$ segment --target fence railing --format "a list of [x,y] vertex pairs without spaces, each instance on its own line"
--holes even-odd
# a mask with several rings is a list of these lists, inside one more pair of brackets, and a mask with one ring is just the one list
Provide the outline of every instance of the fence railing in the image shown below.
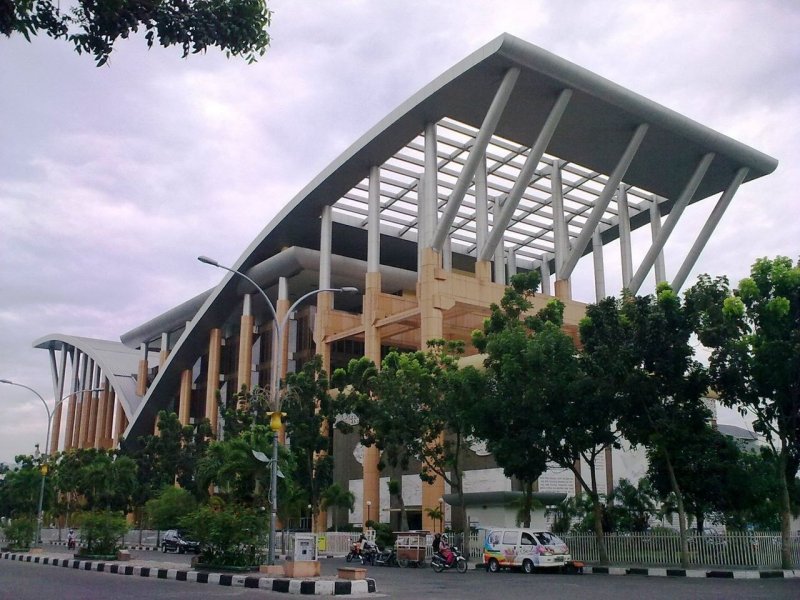
[[[689,560],[692,567],[740,567],[781,568],[781,542],[779,533],[771,532],[741,533],[727,533],[689,537]],[[612,564],[630,564],[659,567],[671,567],[680,564],[680,540],[677,533],[665,532],[606,534],[605,538],[608,555]],[[590,563],[600,562],[595,536],[589,533],[559,535],[569,546],[573,558]],[[358,540],[361,532],[326,532],[323,553],[336,556],[345,556],[349,551],[352,543]],[[141,541],[144,545],[155,546],[159,535],[155,530],[131,530],[123,537],[126,545],[138,545]],[[481,562],[483,554],[483,532],[473,532],[470,536],[468,547],[470,562]],[[793,568],[800,568],[800,535],[795,535],[789,540]],[[279,532],[276,547],[290,554],[293,546],[293,534]],[[58,530],[44,528],[41,536],[46,543],[58,540]],[[458,534],[451,534],[449,541],[464,550],[464,545]],[[62,530],[62,540],[66,540],[66,530]],[[429,546],[428,557],[432,553]]]

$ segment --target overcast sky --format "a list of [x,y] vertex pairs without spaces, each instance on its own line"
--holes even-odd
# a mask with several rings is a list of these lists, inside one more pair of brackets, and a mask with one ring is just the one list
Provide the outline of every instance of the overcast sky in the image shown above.
[[[147,50],[142,36],[117,45],[109,66],[97,69],[90,57],[77,55],[65,42],[0,38],[0,376],[31,386],[53,402],[48,354],[32,348],[32,341],[51,332],[117,340],[121,334],[219,282],[221,273],[194,260],[202,253],[231,264],[284,204],[369,127],[439,74],[504,31],[520,37],[780,160],[776,173],[742,186],[687,283],[691,284],[698,273],[725,274],[737,283],[757,257],[800,254],[800,215],[797,187],[800,175],[800,5],[791,1],[502,1],[329,1],[273,0],[272,48],[254,66],[213,52],[183,60],[177,48]],[[45,412],[39,401],[26,390],[0,384],[0,461],[9,461],[44,441]],[[667,247],[667,276],[671,279],[714,201],[690,207]],[[592,289],[589,283],[573,285],[579,294]]]

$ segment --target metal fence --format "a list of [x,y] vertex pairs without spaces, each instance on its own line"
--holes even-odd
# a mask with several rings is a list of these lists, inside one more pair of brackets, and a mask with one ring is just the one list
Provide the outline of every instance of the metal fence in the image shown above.
[[[780,534],[771,532],[747,533],[735,533],[694,536],[688,537],[690,566],[717,567],[748,567],[781,568],[781,545]],[[607,550],[611,564],[638,564],[648,566],[674,566],[680,563],[680,538],[676,533],[666,532],[651,533],[609,534],[605,536]],[[600,561],[595,536],[591,534],[566,534],[561,536],[569,546],[574,559],[590,562]],[[790,542],[793,567],[800,567],[800,537],[794,535]]]
[[[699,536],[693,535],[689,537],[689,566],[700,567],[744,567],[781,568],[781,542],[779,533],[769,532],[751,533],[730,533]],[[607,550],[611,564],[672,567],[680,564],[680,539],[677,533],[665,532],[610,534],[605,536]],[[568,545],[573,559],[590,563],[599,562],[599,554],[594,534],[559,534]],[[482,533],[473,532],[470,537],[469,553],[471,560],[482,561],[483,543]],[[792,562],[794,568],[800,567],[800,536],[796,535],[790,539]]]

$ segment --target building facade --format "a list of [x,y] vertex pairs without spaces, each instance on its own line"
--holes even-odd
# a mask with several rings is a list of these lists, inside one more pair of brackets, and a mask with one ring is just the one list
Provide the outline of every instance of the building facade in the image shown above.
[[[128,441],[153,431],[158,410],[174,409],[184,424],[207,416],[218,430],[217,390],[225,399],[244,386],[265,385],[318,354],[328,372],[362,355],[378,363],[388,348],[418,349],[434,338],[468,340],[501,297],[510,275],[535,269],[542,273],[541,307],[553,296],[565,302],[565,328],[575,334],[585,305],[572,298],[573,277],[580,262],[589,263],[596,299],[605,297],[606,245],[615,242],[624,287],[637,293],[647,276],[680,288],[740,185],[774,171],[778,161],[519,39],[504,34],[449,69],[385,117],[310,182],[249,245],[231,268],[244,273],[269,296],[279,321],[290,324],[282,340],[276,340],[273,313],[251,282],[229,271],[214,288],[121,335],[119,343],[47,335],[34,345],[49,350],[55,388],[79,391],[98,381],[109,391],[76,396],[54,420],[54,447],[112,446],[123,435]],[[383,520],[394,510],[385,486],[389,475],[378,471],[378,452],[343,436],[336,439],[336,478],[358,498],[350,521]],[[662,250],[687,206],[699,200],[716,203],[686,255],[670,258],[680,267],[668,275]],[[407,505],[418,513],[420,526],[436,528],[424,509],[440,507],[448,491],[441,481],[424,485],[415,473],[398,473]],[[515,490],[476,439],[469,462],[466,491],[503,493]],[[607,454],[600,478],[606,490],[636,465],[627,457]],[[574,493],[573,477],[551,469],[539,482],[540,492]],[[635,263],[631,241],[632,230],[649,228],[651,243]],[[288,314],[295,299],[315,290],[357,286],[359,296],[320,292]]]

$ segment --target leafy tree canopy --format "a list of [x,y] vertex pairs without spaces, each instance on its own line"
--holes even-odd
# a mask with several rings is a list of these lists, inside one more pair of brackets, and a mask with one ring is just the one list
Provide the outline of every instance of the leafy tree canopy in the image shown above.
[[107,62],[117,40],[144,30],[148,48],[157,43],[165,47],[174,45],[180,47],[185,57],[192,53],[204,52],[210,47],[217,47],[229,55],[242,56],[250,63],[265,53],[270,40],[267,30],[272,15],[264,0],[78,0],[68,9],[50,0],[0,0],[0,32],[8,37],[15,33],[23,35],[29,42],[32,35],[43,33],[53,38],[70,41],[77,52],[91,54],[99,67]]

